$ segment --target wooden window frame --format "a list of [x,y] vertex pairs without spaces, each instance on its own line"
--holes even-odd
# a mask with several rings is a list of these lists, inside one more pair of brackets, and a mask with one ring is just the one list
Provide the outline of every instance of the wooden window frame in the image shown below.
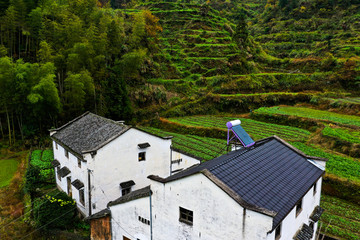
[[276,227],[275,232],[275,240],[277,240],[281,238],[281,223]]
[[85,197],[84,188],[80,189],[79,190],[79,201],[84,207],[85,205]]
[[146,161],[146,152],[139,152],[138,155],[138,161]]
[[302,203],[303,199],[301,199],[296,205],[296,218],[302,211]]
[[180,207],[179,208],[179,221],[185,223],[189,225],[193,225],[193,211]]
[[127,187],[129,188],[122,188],[121,190],[122,196],[129,194],[131,191],[131,187]]

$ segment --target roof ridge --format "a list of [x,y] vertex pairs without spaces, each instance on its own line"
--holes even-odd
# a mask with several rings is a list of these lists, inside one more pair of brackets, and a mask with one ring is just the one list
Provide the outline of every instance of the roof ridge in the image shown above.
[[71,124],[75,122],[88,114],[92,112],[89,111],[86,111],[86,112],[75,118],[66,123],[58,128],[52,129],[49,130],[51,131],[57,131],[61,130]]

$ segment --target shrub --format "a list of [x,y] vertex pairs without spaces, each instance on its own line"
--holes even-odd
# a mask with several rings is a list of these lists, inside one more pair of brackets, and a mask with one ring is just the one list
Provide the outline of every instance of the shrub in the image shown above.
[[72,226],[76,222],[75,213],[76,205],[74,200],[65,193],[57,190],[56,191],[48,194],[41,198],[35,200],[33,210],[35,224],[37,228],[41,227],[45,229],[49,229],[58,228],[63,229]]

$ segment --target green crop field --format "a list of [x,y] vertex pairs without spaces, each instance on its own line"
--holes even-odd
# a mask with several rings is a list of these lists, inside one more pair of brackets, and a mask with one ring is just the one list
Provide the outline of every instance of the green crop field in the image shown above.
[[53,181],[54,179],[54,169],[51,164],[53,160],[53,151],[49,149],[45,150],[34,150],[31,155],[31,160],[30,164],[40,170],[40,178],[44,181]]
[[360,131],[350,130],[352,129],[340,128],[334,128],[327,126],[322,130],[322,134],[325,136],[327,136],[337,138],[344,141],[352,143],[360,143]]
[[[242,126],[249,134],[255,140],[257,140],[275,135],[279,136],[281,138],[292,141],[304,141],[310,136],[310,132],[305,130],[293,127],[273,124],[261,122],[249,119],[241,118]],[[202,127],[227,129],[226,124],[227,122],[238,118],[234,117],[210,116],[188,116],[190,117],[168,118],[169,121],[189,126]]]
[[321,231],[322,233],[326,230],[326,234],[340,237],[344,239],[348,239],[355,240],[360,239],[360,235],[359,231],[360,227],[360,206],[354,204],[341,199],[325,195],[321,195],[321,207],[325,209],[325,211],[320,219]]
[[276,107],[263,107],[256,110],[253,112],[260,114],[273,114],[290,115],[307,118],[310,118],[318,120],[323,120],[342,124],[360,126],[360,117],[351,115],[348,115],[331,112],[302,107],[282,107],[278,106]]
[[194,135],[186,135],[170,132],[165,131],[158,129],[150,127],[139,127],[143,130],[163,137],[168,136],[173,136],[172,143],[173,147],[186,152],[204,160],[209,160],[219,156],[226,153],[226,139],[222,140],[213,138],[202,137]]
[[360,183],[360,163],[357,159],[349,157],[342,156],[335,154],[326,152],[322,149],[318,147],[314,146],[309,146],[303,143],[297,142],[290,143],[291,144],[308,155],[313,156],[327,158],[328,160],[326,164],[326,171],[331,174],[333,174],[346,179]]
[[18,165],[18,161],[14,159],[6,159],[4,160],[0,160],[0,187],[8,186],[13,176],[17,169]]

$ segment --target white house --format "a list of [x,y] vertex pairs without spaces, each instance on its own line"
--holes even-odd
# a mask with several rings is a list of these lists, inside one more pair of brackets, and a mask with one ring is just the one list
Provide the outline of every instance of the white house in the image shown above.
[[56,171],[56,183],[58,188],[72,196],[76,200],[79,211],[85,216],[94,214],[105,208],[108,202],[133,191],[149,185],[151,181],[146,177],[151,174],[155,174],[165,178],[180,169],[186,168],[194,164],[199,164],[199,160],[187,155],[177,153],[171,149],[171,137],[160,137],[130,126],[88,112],[61,127],[50,132],[53,142],[54,158],[53,165]]
[[105,236],[98,232],[92,232],[92,239],[143,240],[191,240],[215,240],[219,239],[236,240],[244,239],[253,240],[285,240],[296,239],[300,240],[315,239],[315,233],[317,229],[317,222],[323,210],[319,207],[322,179],[324,173],[325,159],[308,156],[277,137],[273,136],[256,142],[250,148],[242,148],[165,178],[159,175],[149,175],[150,182],[149,186],[136,190],[109,203],[107,208],[98,214],[90,217],[93,226],[106,217],[109,227],[105,232],[112,236]]

